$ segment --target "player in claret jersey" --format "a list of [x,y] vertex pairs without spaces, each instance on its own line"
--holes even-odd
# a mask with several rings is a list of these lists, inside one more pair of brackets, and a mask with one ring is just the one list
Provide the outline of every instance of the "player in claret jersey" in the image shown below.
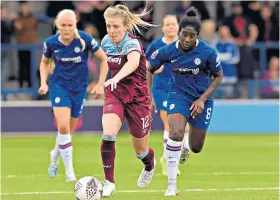
[[134,35],[130,34],[135,30],[139,31],[138,26],[149,27],[154,26],[146,22],[141,19],[147,12],[145,8],[141,15],[132,14],[125,5],[118,5],[107,8],[104,14],[108,34],[102,39],[101,46],[107,55],[108,59],[108,64],[111,71],[111,78],[105,82],[106,91],[105,96],[105,101],[103,109],[103,116],[102,120],[103,126],[103,131],[101,149],[101,154],[105,175],[105,179],[102,196],[107,197],[115,192],[114,173],[115,147],[115,141],[124,120],[126,117],[128,124],[130,133],[132,137],[132,141],[136,157],[142,161],[144,166],[137,183],[139,187],[145,187],[150,183],[155,169],[154,152],[148,145],[151,120],[150,101],[146,77],[146,59],[141,45]]
[[[180,158],[180,152],[186,124],[189,123],[190,128],[189,135],[189,145],[192,152],[198,153],[202,150],[208,127],[210,123],[213,107],[213,99],[212,94],[221,82],[223,77],[223,72],[216,51],[204,41],[197,39],[201,26],[201,22],[197,17],[197,10],[193,7],[186,11],[186,16],[179,21],[179,40],[155,51],[149,59],[148,71],[153,72],[160,68],[165,63],[171,63],[174,73],[170,84],[168,96],[168,108],[167,112],[170,129],[169,137],[167,142],[166,153],[168,180],[168,187],[164,196],[174,196],[178,194],[177,186],[176,182],[177,178],[177,171]],[[151,73],[148,80],[152,80]]]
[[[73,166],[72,157],[72,153],[73,149],[71,136],[78,121],[83,108],[83,104],[86,98],[87,90],[98,95],[104,93],[104,84],[108,70],[107,60],[106,55],[100,47],[95,39],[85,32],[77,30],[76,27],[77,20],[74,11],[66,9],[58,13],[55,22],[55,24],[59,31],[58,33],[46,39],[44,45],[43,53],[40,65],[40,69],[41,85],[38,91],[41,94],[45,94],[49,91],[53,111],[57,124],[58,133],[57,134],[55,147],[51,152],[51,163],[48,171],[50,177],[54,178],[57,174],[59,159],[61,156],[65,166],[66,181],[75,181],[76,179]],[[100,77],[98,85],[92,84],[88,87],[88,51],[91,51],[101,62],[101,70],[103,73]],[[54,61],[54,69],[51,69],[51,74],[48,87],[47,81],[50,70],[49,66],[52,60]]]

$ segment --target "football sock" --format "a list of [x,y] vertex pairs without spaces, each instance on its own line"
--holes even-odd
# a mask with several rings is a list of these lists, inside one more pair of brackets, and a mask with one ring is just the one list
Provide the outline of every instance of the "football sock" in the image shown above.
[[71,138],[71,135],[69,134],[59,134],[58,137],[58,142],[60,153],[61,156],[65,166],[65,172],[66,174],[70,174],[74,172],[72,156],[73,150]]
[[59,133],[58,131],[56,138],[56,140],[54,148],[51,153],[53,155],[51,156],[52,160],[51,161],[53,165],[58,165],[59,163],[60,151],[58,143]]
[[177,172],[180,158],[181,152],[181,146],[182,142],[180,141],[174,141],[169,138],[167,142],[166,151],[167,170],[168,178],[168,184],[171,184],[176,185],[177,176]]
[[145,166],[145,170],[147,171],[151,171],[154,167],[154,153],[153,149],[149,148],[147,151],[139,155],[136,155],[137,158],[141,159],[141,160]]
[[164,130],[163,137],[163,148],[164,146],[163,156],[166,157],[166,144],[168,139],[169,133],[169,131]]
[[104,135],[103,133],[102,137],[101,152],[101,154],[103,165],[105,175],[105,179],[111,182],[112,183],[114,183],[114,170],[115,152],[115,146],[116,136]]

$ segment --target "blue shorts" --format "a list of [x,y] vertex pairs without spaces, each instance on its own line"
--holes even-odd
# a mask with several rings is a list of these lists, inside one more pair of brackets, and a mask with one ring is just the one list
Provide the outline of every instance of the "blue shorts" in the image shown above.
[[179,94],[174,92],[170,92],[168,98],[168,106],[167,115],[172,114],[179,113],[185,116],[189,123],[195,127],[203,130],[207,130],[210,123],[213,110],[213,100],[207,100],[204,105],[204,111],[194,119],[191,116],[191,112],[190,108],[193,102],[194,102],[193,98],[187,96],[179,93]]
[[167,111],[167,108],[168,92],[167,92],[163,90],[159,90],[159,89],[154,92],[152,92],[153,98],[156,108],[156,109],[159,113],[160,110]]
[[71,109],[71,117],[75,118],[79,118],[80,114],[82,113],[83,105],[86,99],[87,94],[86,90],[77,92],[68,91],[68,90],[60,86],[53,86],[49,88],[49,93],[52,106],[53,107],[67,107]]

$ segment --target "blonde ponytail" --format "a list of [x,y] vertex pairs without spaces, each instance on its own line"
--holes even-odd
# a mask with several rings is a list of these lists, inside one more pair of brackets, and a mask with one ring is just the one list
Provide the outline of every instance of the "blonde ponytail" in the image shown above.
[[84,51],[86,47],[86,43],[85,42],[80,36],[78,32],[78,29],[75,29],[74,34],[75,34],[75,38],[79,39],[81,43],[82,47],[82,51]]
[[51,57],[49,61],[49,74],[52,75],[55,67],[55,65],[53,57]]
[[142,27],[146,29],[150,27],[156,27],[157,25],[152,24],[145,21],[141,19],[144,16],[150,13],[152,9],[148,10],[146,4],[145,8],[141,14],[135,14],[131,13],[126,5],[115,5],[117,6],[112,6],[106,9],[106,10],[104,13],[104,18],[112,17],[117,16],[121,16],[124,20],[124,25],[127,25],[128,27],[128,31],[135,33],[135,31],[136,31],[142,35],[143,35],[142,31],[138,28],[141,27]]

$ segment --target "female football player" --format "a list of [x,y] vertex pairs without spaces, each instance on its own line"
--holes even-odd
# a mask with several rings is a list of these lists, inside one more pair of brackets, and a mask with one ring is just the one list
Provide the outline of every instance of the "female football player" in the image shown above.
[[[40,71],[41,85],[38,91],[39,94],[45,94],[49,91],[53,111],[57,124],[58,133],[57,134],[55,147],[51,152],[51,163],[49,169],[49,173],[50,177],[55,177],[58,169],[58,163],[60,156],[61,156],[65,166],[66,181],[75,181],[76,179],[73,166],[72,157],[72,152],[73,150],[70,133],[72,133],[75,127],[83,108],[83,104],[86,98],[87,89],[92,92],[98,94],[104,93],[103,85],[106,79],[106,75],[108,71],[107,59],[106,55],[94,38],[82,31],[76,29],[76,24],[77,22],[75,13],[71,10],[66,9],[59,12],[55,20],[55,24],[59,31],[58,33],[46,39],[44,43],[43,53],[40,65]],[[93,52],[101,62],[101,68],[102,74],[97,85],[92,84],[88,88],[88,68],[87,64],[88,58],[88,51]],[[55,68],[52,70],[48,86],[47,81],[50,70],[49,63],[53,57]]]
[[[180,158],[180,154],[181,146],[185,131],[186,124],[189,123],[190,128],[189,133],[189,143],[191,151],[198,154],[203,148],[205,138],[210,121],[213,109],[213,99],[212,94],[221,82],[223,77],[223,72],[215,49],[202,40],[197,39],[201,26],[201,22],[197,16],[197,10],[193,7],[186,11],[186,16],[179,21],[179,40],[155,51],[149,59],[149,63],[148,70],[152,73],[161,67],[163,63],[171,63],[174,73],[170,83],[168,98],[168,109],[167,111],[170,130],[166,148],[166,153],[168,180],[168,187],[164,196],[174,196],[178,194],[177,185],[177,171]],[[151,73],[148,79],[152,80]]]
[[155,169],[154,153],[153,149],[149,147],[148,142],[151,122],[150,101],[146,77],[146,61],[142,46],[132,33],[135,31],[139,31],[139,27],[149,27],[154,26],[140,19],[147,13],[146,8],[140,15],[132,14],[125,5],[117,5],[107,8],[104,14],[108,34],[104,37],[101,43],[102,48],[106,52],[108,59],[108,65],[111,71],[111,78],[105,82],[106,91],[105,96],[105,103],[103,109],[103,119],[102,117],[103,131],[101,149],[101,154],[105,176],[105,183],[103,189],[102,196],[107,197],[115,192],[114,168],[115,152],[115,141],[124,120],[126,117],[128,124],[130,133],[132,137],[132,141],[136,157],[141,160],[144,166],[138,180],[138,187],[146,187],[151,181]]

